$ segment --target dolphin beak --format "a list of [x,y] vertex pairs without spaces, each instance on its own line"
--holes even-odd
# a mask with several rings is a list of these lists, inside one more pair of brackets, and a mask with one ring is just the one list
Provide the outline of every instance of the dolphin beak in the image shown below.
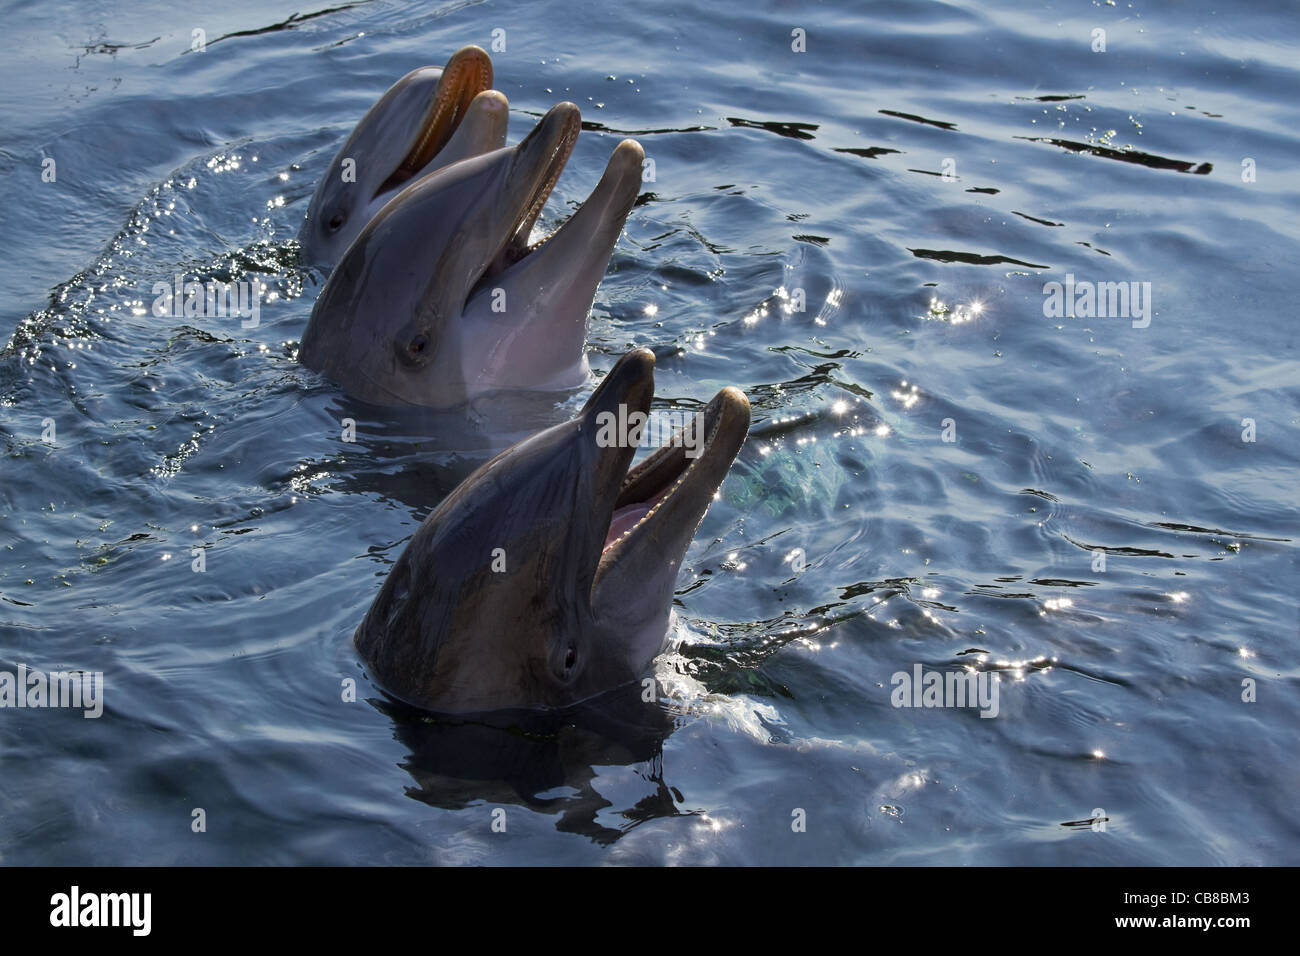
[[641,436],[642,424],[649,413],[654,393],[654,353],[645,347],[627,352],[605,377],[585,405],[579,420],[581,429],[595,449],[597,479],[595,483],[596,499],[592,504],[593,514],[612,513],[624,477],[627,473]]
[[577,213],[569,221],[580,219],[586,214],[599,216],[602,223],[615,225],[615,239],[637,197],[641,182],[645,157],[644,150],[636,140],[625,139],[618,144],[613,152],[599,183]]
[[[621,408],[647,414],[653,397],[655,356],[649,348],[639,348],[625,353],[605,377],[584,406],[581,417],[584,429],[597,427],[598,421],[603,415],[618,414]],[[639,428],[637,434],[631,437],[629,447],[634,448],[639,435]],[[611,447],[605,443],[600,447]]]
[[493,80],[493,69],[489,55],[482,48],[471,45],[458,50],[448,61],[439,80],[432,102],[416,130],[411,147],[396,168],[385,188],[414,177],[449,143],[477,95],[491,87]]
[[582,262],[585,258],[598,273],[592,284],[592,291],[604,275],[605,267],[637,197],[641,182],[644,150],[636,140],[625,139],[616,146],[596,187],[578,209],[552,233],[523,251],[525,257],[545,246],[548,256],[563,256],[566,262]]
[[461,160],[501,149],[506,145],[509,106],[507,98],[497,90],[484,90],[474,97],[451,137],[437,153],[437,166],[441,168]]

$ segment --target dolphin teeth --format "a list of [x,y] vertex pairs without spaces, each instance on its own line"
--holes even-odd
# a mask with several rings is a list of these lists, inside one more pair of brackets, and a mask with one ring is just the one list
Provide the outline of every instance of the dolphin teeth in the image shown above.
[[[507,240],[474,286],[474,291],[484,288],[510,267],[525,259],[543,245],[563,227],[564,223],[534,243],[529,243],[529,237],[571,154],[581,129],[581,120],[576,118],[566,124],[563,134],[554,149],[548,162],[547,175],[536,191],[534,197]],[[536,134],[535,129],[529,136]]]
[[521,220],[510,245],[516,245],[516,240],[520,240],[524,250],[518,258],[522,258],[534,249],[527,244],[528,236],[540,215],[543,208],[559,179],[576,143],[581,126],[581,122],[576,120],[566,124],[564,134],[556,146],[549,163],[548,175],[541,185],[534,200]]

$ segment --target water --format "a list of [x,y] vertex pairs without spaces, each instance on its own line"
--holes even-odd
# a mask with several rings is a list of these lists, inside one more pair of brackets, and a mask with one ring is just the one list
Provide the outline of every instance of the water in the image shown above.
[[[49,709],[0,712],[0,861],[28,863],[520,863],[1297,864],[1297,595],[1296,430],[1300,413],[1292,268],[1299,256],[1295,12],[1280,3],[1231,12],[1205,4],[747,4],[742,13],[685,5],[359,3],[317,15],[295,3],[208,5],[6,4],[0,75],[0,273],[7,351],[1,356],[0,667],[103,671],[104,716]],[[590,191],[618,139],[635,134],[656,164],[598,295],[589,341],[597,373],[633,345],[657,350],[659,407],[687,406],[735,383],[754,403],[753,432],[692,546],[678,583],[681,649],[658,669],[674,696],[655,707],[609,700],[567,729],[537,736],[429,723],[383,709],[347,640],[415,524],[489,452],[490,441],[450,422],[428,432],[355,405],[292,359],[320,280],[296,267],[291,242],[318,174],[361,113],[397,77],[471,42],[488,45],[505,29],[495,73],[512,106],[511,143],[559,98],[578,102],[588,126],[542,220],[549,226]],[[151,287],[176,275],[265,281],[260,325],[153,317]],[[891,706],[892,675],[915,668],[997,675],[999,714]],[[1047,317],[1044,283],[1150,282],[1150,317]],[[342,443],[339,422],[352,414],[360,440]],[[194,27],[206,30],[207,51],[189,52]],[[1105,815],[1106,832],[1065,824]]]

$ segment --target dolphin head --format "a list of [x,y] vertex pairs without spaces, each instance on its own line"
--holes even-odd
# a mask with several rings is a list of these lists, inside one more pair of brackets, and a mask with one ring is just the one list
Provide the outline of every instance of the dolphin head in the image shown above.
[[505,146],[508,107],[504,95],[490,89],[493,73],[489,55],[479,47],[468,45],[455,53],[444,68],[423,67],[410,72],[390,88],[364,116],[326,170],[308,206],[307,216],[298,236],[306,264],[331,267],[375,213],[409,182],[468,156]]
[[376,404],[451,407],[484,393],[507,388],[563,389],[581,385],[587,373],[583,344],[590,305],[639,188],[643,151],[633,140],[618,144],[602,179],[586,203],[550,237],[530,244],[532,230],[573,148],[581,126],[579,109],[569,102],[554,106],[520,144],[458,161],[402,189],[364,227],[329,278],[315,304],[299,353],[303,363],[329,376],[353,396]]
[[[419,707],[447,713],[567,706],[641,677],[664,645],[677,573],[693,535],[746,436],[750,406],[739,389],[723,389],[698,416],[701,440],[692,447],[666,445],[630,469],[639,435],[634,419],[648,413],[653,391],[653,353],[642,348],[622,357],[575,419],[540,432],[501,453],[460,484],[421,525],[392,569],[353,639],[372,676],[393,696]],[[619,440],[611,441],[610,421],[634,423]]]

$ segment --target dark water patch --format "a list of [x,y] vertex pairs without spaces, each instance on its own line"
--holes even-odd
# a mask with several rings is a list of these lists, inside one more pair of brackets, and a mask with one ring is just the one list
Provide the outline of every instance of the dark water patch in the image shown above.
[[1207,162],[1198,164],[1186,161],[1176,160],[1132,149],[1120,150],[1109,147],[1054,138],[1019,136],[1015,138],[1035,142],[1045,142],[1069,151],[1135,164],[1158,170],[1169,170],[1200,175],[1208,175],[1212,170],[1212,164]]
[[878,111],[880,114],[906,120],[947,130],[956,131],[957,127],[955,123],[944,121],[930,119],[917,115],[891,110],[882,109]]
[[1008,257],[996,255],[984,255],[972,253],[947,250],[913,249],[909,247],[908,251],[918,258],[951,263],[962,263],[976,265],[997,265],[1002,264],[1019,265],[1028,268],[1044,270],[1052,268],[1048,265],[1036,264]]
[[1055,222],[1035,217],[1027,214],[1012,210],[1012,214],[1041,225],[1052,227],[1061,227],[1065,225],[1063,222]]
[[902,150],[884,147],[874,147],[860,148],[841,147],[833,149],[836,152],[845,153],[871,159],[875,159],[881,156],[891,154],[902,154]]
[[816,124],[793,122],[757,121],[734,117],[727,117],[727,121],[734,127],[759,129],[774,133],[780,136],[802,140],[814,140],[812,133],[820,127]]
[[[339,12],[368,4],[372,0],[356,0],[356,2],[343,4],[308,13],[293,13],[284,20],[265,26],[227,33],[205,42],[208,47],[224,40],[243,37],[249,37],[297,29],[303,23]],[[182,53],[195,52],[192,50],[186,50]]]
[[1026,96],[1016,96],[1015,99],[1020,100],[1040,102],[1060,102],[1074,100],[1082,100],[1086,98],[1085,94],[1048,94],[1044,95],[1030,97]]
[[[581,123],[581,129],[623,136],[642,136],[704,132],[716,130],[715,126],[697,126],[630,129],[618,128],[606,125],[597,121],[583,119]],[[544,111],[535,111],[519,110],[522,114],[535,116],[539,118],[544,115]]]

